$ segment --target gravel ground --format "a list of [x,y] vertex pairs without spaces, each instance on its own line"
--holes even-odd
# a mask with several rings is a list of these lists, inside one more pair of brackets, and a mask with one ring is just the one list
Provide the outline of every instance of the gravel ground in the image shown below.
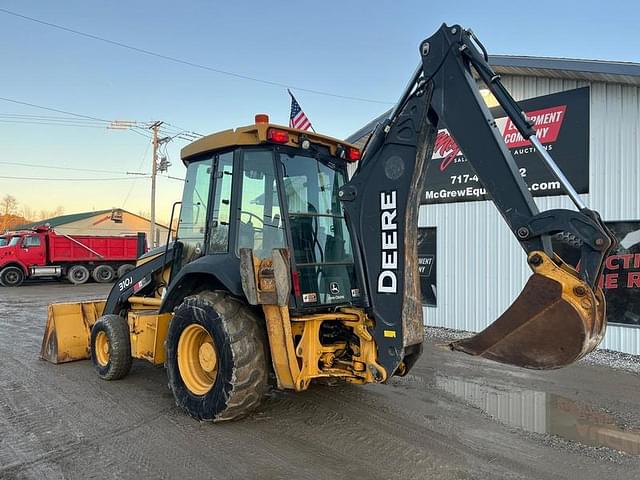
[[[640,356],[602,349],[598,349],[593,352],[581,360],[581,362],[623,370],[631,373],[640,374]],[[425,327],[425,333],[427,337],[435,340],[445,342],[459,340],[473,335],[472,332],[451,329],[439,327]]]
[[386,385],[314,385],[303,393],[273,392],[255,414],[244,420],[223,424],[198,423],[174,405],[164,370],[136,360],[130,374],[120,381],[108,382],[98,379],[87,360],[56,366],[38,359],[48,302],[99,298],[107,292],[105,286],[50,284],[0,290],[0,479],[178,479],[324,479],[347,478],[388,479],[636,479],[640,470],[640,376],[587,361],[559,370],[544,372],[512,368],[447,350],[444,341],[460,334],[430,328],[423,355],[407,377],[394,377]]

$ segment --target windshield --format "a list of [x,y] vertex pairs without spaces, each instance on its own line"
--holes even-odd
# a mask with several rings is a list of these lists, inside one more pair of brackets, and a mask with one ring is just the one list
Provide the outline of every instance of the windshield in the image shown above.
[[[312,263],[353,262],[350,238],[345,223],[343,210],[338,197],[339,188],[345,183],[344,172],[334,170],[314,158],[299,156],[283,155],[284,173],[284,183],[297,263],[302,264]],[[297,243],[299,248],[295,248]]]
[[3,246],[7,245],[8,241],[9,240],[5,237],[0,237],[0,247]]
[[281,154],[284,176],[283,181],[296,266],[299,276],[304,303],[335,303],[349,301],[359,296],[359,290],[355,286],[354,263],[351,240],[345,221],[343,208],[338,198],[339,189],[345,182],[345,171],[332,168],[320,160],[308,156]]
[[14,246],[18,244],[21,238],[21,236],[12,236],[10,242],[9,240],[8,246]]

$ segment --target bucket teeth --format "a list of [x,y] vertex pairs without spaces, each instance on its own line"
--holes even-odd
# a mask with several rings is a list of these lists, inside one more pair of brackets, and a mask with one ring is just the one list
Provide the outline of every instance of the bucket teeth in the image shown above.
[[449,344],[452,349],[503,363],[531,369],[553,369],[569,365],[595,349],[602,340],[606,326],[604,297],[600,289],[594,291],[565,266],[561,268],[542,252],[535,252],[543,258],[542,262],[534,267],[534,273],[517,299],[496,321],[477,335]]

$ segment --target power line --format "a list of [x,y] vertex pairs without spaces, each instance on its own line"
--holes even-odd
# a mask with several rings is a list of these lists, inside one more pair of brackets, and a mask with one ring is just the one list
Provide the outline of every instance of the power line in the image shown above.
[[77,122],[85,122],[89,124],[104,124],[108,122],[78,118],[69,118],[69,116],[40,115],[26,114],[4,113],[0,113],[0,118],[11,119],[26,120],[49,121],[57,121],[66,122],[70,121]]
[[123,174],[125,174],[128,172],[119,171],[96,169],[84,168],[66,167],[50,165],[37,164],[16,162],[0,161],[0,164],[7,165],[38,168],[53,169],[67,170],[72,171],[78,171],[96,173]]
[[[111,124],[112,122],[108,120],[100,118],[82,114],[80,114],[63,110],[44,106],[36,104],[13,99],[8,98],[4,97],[0,97],[0,100],[31,107],[61,113],[75,117],[82,118],[104,122]],[[141,127],[133,126],[126,129],[126,130],[143,136],[147,138],[151,138],[150,136],[144,133],[140,132],[134,129]]]
[[82,182],[91,181],[107,181],[130,180],[135,180],[141,178],[151,178],[147,175],[145,176],[118,177],[108,178],[56,178],[34,177],[8,176],[0,176],[0,179],[25,180],[42,181],[84,181]]
[[192,134],[198,136],[203,136],[203,135],[196,132],[194,132],[184,128],[168,122],[165,122],[166,125],[171,126],[179,130],[181,130],[184,132]]
[[0,118],[0,123],[6,124],[23,125],[36,125],[59,126],[65,127],[88,128],[100,129],[104,130],[108,128],[104,126],[82,124],[65,123],[57,122],[51,122],[29,121],[5,120]]
[[24,15],[15,12],[0,8],[0,12],[67,32],[127,49],[173,62],[209,71],[220,74],[273,86],[294,89],[320,95],[356,101],[389,105],[394,103],[390,102],[359,97],[335,94],[330,92],[300,87],[284,83],[254,77],[216,68],[144,49],[77,30]]
[[[140,163],[138,167],[138,171],[139,170],[143,167],[146,157],[146,156],[151,144],[147,143]],[[133,182],[130,187],[128,192],[122,204],[122,205],[123,210],[134,188],[137,184],[136,182]]]
[[132,127],[128,129],[127,130],[144,137],[148,139],[152,139],[152,135],[146,133],[146,130],[144,130],[140,127]]
[[88,119],[95,120],[102,122],[111,123],[111,121],[95,117],[62,110],[54,108],[48,107],[43,106],[31,103],[8,98],[4,97],[0,97],[0,100],[30,107],[42,109],[76,117]]
[[[63,110],[22,101],[0,96],[0,100],[12,103],[31,107],[55,112],[75,117],[93,120],[109,124],[113,123],[112,121],[96,117]],[[136,125],[132,125],[126,128],[126,130],[148,138],[152,137],[144,131],[142,128]]]

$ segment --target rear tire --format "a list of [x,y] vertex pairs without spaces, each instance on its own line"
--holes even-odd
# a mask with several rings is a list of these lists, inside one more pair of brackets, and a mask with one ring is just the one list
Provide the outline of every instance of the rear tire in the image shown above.
[[92,328],[90,348],[91,352],[91,360],[97,372],[99,377],[105,380],[114,380],[121,379],[129,373],[132,363],[130,340],[128,323],[120,316],[111,314],[100,317]]
[[23,283],[25,275],[21,268],[14,266],[9,266],[0,271],[0,284],[6,287],[15,287],[19,286]]
[[[206,291],[186,298],[176,309],[166,337],[166,363],[169,385],[177,404],[190,415],[200,420],[217,421],[233,420],[246,415],[260,404],[268,388],[268,371],[266,337],[265,331],[259,320],[246,304],[223,293]],[[211,343],[213,347],[213,361],[211,357]]]
[[118,267],[117,272],[117,277],[120,278],[127,274],[127,273],[135,268],[135,266],[130,264],[125,264]]
[[112,266],[106,265],[98,265],[92,272],[92,278],[98,283],[109,283],[114,281],[115,277],[115,272]]
[[77,264],[79,265],[74,265],[70,267],[67,273],[67,279],[72,283],[76,285],[84,284],[89,280],[90,276],[89,270],[83,265]]

